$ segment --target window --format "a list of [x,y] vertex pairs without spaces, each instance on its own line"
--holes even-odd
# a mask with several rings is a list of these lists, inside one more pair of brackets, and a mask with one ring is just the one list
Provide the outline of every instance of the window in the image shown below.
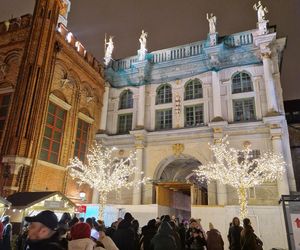
[[60,107],[50,102],[48,108],[48,112],[45,130],[42,144],[42,148],[40,154],[40,159],[56,164],[58,164],[59,157],[61,149],[64,128],[66,116],[66,111]]
[[172,109],[167,109],[165,110],[160,110],[156,111],[156,129],[160,130],[161,129],[171,129],[172,127]]
[[196,79],[188,81],[185,87],[185,100],[189,100],[193,99],[202,98],[203,96],[202,85],[199,79]]
[[1,139],[4,131],[4,129],[6,120],[8,113],[10,101],[10,97],[11,97],[10,93],[5,94],[1,95],[0,96],[0,137]]
[[250,75],[244,72],[240,72],[236,74],[235,74],[233,78],[232,79],[232,94],[238,93],[249,92],[253,91],[252,81]]
[[123,115],[119,115],[118,120],[118,133],[120,134],[124,134],[129,133],[130,130],[132,130],[132,114],[121,114]]
[[203,109],[203,105],[197,105],[195,106],[189,106],[185,107],[185,127],[193,127],[203,125],[204,121]]
[[244,99],[239,99],[233,100],[233,105],[234,121],[247,121],[254,120],[256,119],[255,114],[255,107],[254,98],[246,98]]
[[171,103],[172,101],[172,90],[170,86],[166,84],[165,84],[161,86],[160,86],[157,91],[156,102],[156,104],[158,104]]
[[120,96],[120,100],[119,109],[126,109],[133,108],[133,94],[130,90],[126,90],[122,92]]
[[76,141],[75,145],[74,156],[76,156],[82,161],[86,160],[85,159],[85,155],[87,150],[88,142],[88,137],[89,127],[90,125],[86,122],[80,119],[78,119],[77,131],[76,136]]

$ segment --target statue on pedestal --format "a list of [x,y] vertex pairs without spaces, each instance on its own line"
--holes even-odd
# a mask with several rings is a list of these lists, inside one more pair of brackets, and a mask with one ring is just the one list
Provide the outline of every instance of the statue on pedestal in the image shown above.
[[108,43],[107,41],[106,43],[106,36],[105,39],[105,51],[104,62],[106,66],[107,66],[112,59],[112,53],[114,48],[113,37],[111,36],[110,35]]
[[210,14],[210,18],[208,12],[206,16],[209,23],[209,34],[217,33],[216,32],[216,21],[217,19],[215,15],[214,17],[213,13]]
[[144,60],[146,55],[147,49],[146,47],[147,39],[148,34],[143,30],[142,29],[142,33],[139,39],[140,44],[140,48],[138,52],[139,52],[139,60]]
[[259,24],[261,22],[265,22],[266,18],[265,20],[265,14],[268,13],[268,9],[267,8],[262,6],[261,1],[258,1],[258,3],[253,5],[253,9],[257,11],[257,16]]

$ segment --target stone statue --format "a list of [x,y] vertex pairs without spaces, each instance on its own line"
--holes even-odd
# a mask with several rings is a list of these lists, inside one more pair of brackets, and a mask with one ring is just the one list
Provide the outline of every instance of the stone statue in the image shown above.
[[216,15],[215,17],[212,12],[210,15],[210,18],[208,12],[206,16],[209,23],[209,33],[211,34],[216,33],[216,18],[217,20]]
[[147,50],[146,48],[147,36],[148,34],[142,30],[142,33],[139,39],[140,45],[140,49],[141,51],[145,51]]
[[106,66],[108,65],[112,58],[112,53],[114,48],[113,37],[111,36],[110,35],[108,43],[107,41],[106,43],[106,37],[105,40],[105,53],[104,62]]
[[258,3],[253,5],[253,9],[257,11],[257,14],[258,22],[264,22],[265,20],[265,14],[268,13],[268,9],[267,8],[262,6],[261,1],[258,1]]

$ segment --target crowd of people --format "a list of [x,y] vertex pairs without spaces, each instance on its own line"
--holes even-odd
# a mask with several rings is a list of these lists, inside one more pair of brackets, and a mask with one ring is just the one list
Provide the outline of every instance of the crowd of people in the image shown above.
[[[0,225],[0,249],[7,250],[17,249],[18,250],[127,250],[224,250],[224,242],[221,233],[209,222],[209,231],[205,232],[199,220],[193,219],[179,223],[178,219],[165,215],[160,218],[153,219],[140,229],[139,222],[129,213],[125,214],[124,219],[120,218],[109,227],[105,227],[104,222],[93,218],[81,218],[73,217],[68,213],[64,213],[59,221],[54,212],[49,210],[45,210],[34,216],[29,217],[25,217],[25,224],[23,230],[19,235],[13,249],[11,242],[12,227],[8,216],[4,216]],[[262,241],[256,236],[248,218],[243,219],[243,228],[240,224],[239,218],[235,217],[230,225],[228,233],[229,249],[234,250],[262,250]]]

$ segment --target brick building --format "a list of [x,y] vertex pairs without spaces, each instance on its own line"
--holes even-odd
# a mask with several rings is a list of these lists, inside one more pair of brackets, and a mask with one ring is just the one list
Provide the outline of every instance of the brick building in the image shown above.
[[14,192],[27,191],[61,191],[74,200],[78,199],[80,190],[87,193],[87,202],[91,201],[91,191],[86,187],[80,187],[69,178],[66,167],[70,158],[76,156],[83,158],[99,127],[104,89],[104,81],[102,75],[102,69],[98,62],[66,28],[67,17],[70,6],[69,0],[37,0],[33,15],[25,15],[19,18],[0,23],[0,141],[1,163],[0,184],[2,195],[5,196]]

